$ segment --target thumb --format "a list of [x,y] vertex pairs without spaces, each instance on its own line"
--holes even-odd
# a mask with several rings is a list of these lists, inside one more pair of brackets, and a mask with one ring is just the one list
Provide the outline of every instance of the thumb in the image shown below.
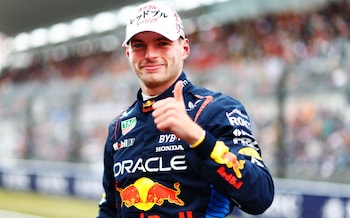
[[174,97],[177,102],[181,102],[182,103],[184,102],[182,88],[183,90],[183,83],[181,80],[179,81],[175,84],[174,91]]

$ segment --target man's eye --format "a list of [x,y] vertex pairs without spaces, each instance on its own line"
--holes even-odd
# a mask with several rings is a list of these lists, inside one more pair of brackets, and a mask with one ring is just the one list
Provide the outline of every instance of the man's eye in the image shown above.
[[165,46],[169,44],[168,42],[162,41],[160,43],[159,41],[159,46]]
[[144,44],[140,43],[136,43],[131,46],[134,48],[140,48],[144,47]]

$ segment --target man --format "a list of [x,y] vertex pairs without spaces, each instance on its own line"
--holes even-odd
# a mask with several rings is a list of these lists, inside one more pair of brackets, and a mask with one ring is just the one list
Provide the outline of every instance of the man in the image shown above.
[[252,134],[250,121],[242,104],[236,99],[195,86],[187,79],[183,69],[183,65],[190,52],[189,40],[185,37],[181,19],[171,6],[163,2],[149,2],[139,6],[131,15],[126,28],[126,37],[124,42],[125,52],[133,70],[139,79],[141,88],[138,93],[136,102],[129,107],[111,122],[105,146],[103,183],[105,194],[100,204],[99,217],[138,217],[142,218],[175,217],[183,218],[202,217],[225,217],[232,212],[234,206],[250,214],[261,214],[271,205],[274,194],[273,180],[261,157],[260,149]]

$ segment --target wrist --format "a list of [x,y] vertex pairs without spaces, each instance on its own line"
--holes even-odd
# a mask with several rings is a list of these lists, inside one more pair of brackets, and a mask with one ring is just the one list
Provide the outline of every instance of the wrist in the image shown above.
[[189,146],[192,148],[195,148],[201,144],[204,140],[206,135],[206,131],[204,130],[203,129],[200,137],[200,138]]

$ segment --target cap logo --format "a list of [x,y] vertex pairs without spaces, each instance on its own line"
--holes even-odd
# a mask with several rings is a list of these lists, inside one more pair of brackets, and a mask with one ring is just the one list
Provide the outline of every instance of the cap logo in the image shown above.
[[169,16],[164,12],[160,11],[157,7],[153,6],[148,6],[146,7],[140,8],[139,13],[135,18],[130,19],[130,24],[134,24],[134,22],[137,22],[136,25],[139,25],[143,23],[153,23],[157,22],[159,18],[166,18]]
[[133,11],[132,15],[128,21],[126,28],[126,35],[122,46],[126,46],[131,38],[135,35],[141,32],[148,31],[154,32],[164,36],[168,39],[172,41],[176,40],[180,37],[185,38],[184,30],[180,16],[177,13],[169,4],[162,2],[157,1],[153,2],[148,2],[143,4]]

